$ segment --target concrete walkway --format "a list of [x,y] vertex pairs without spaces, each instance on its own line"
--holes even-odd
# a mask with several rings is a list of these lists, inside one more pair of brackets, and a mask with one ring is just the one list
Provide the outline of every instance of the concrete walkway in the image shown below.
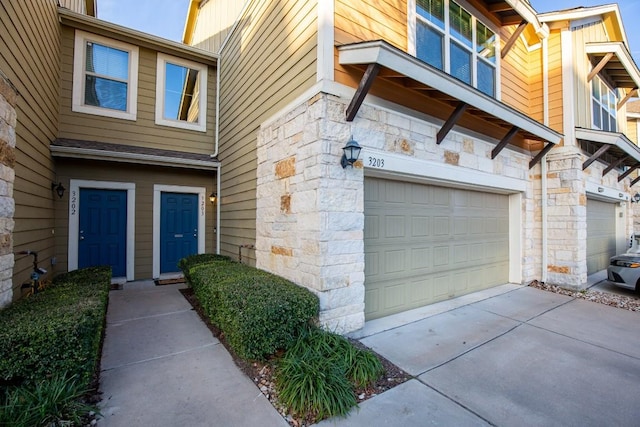
[[[452,425],[543,426],[638,426],[640,417],[640,314],[517,285],[505,285],[368,323],[355,337],[412,375],[414,379],[364,402],[346,418],[335,418],[323,421],[318,426],[354,427]],[[111,292],[102,362],[101,379],[103,426],[288,426],[286,422],[254,385],[235,365],[227,351],[203,324],[179,291],[180,285],[156,286],[151,282],[124,285],[124,290]]]
[[236,366],[224,346],[214,337],[179,291],[180,285],[155,286],[152,281],[125,284],[123,290],[110,292],[106,331],[101,364],[102,417],[97,424],[103,426],[184,426],[288,426],[287,422],[282,418],[252,382]]
[[453,309],[455,301],[429,306],[427,317],[403,326],[395,326],[393,317],[370,322],[361,334],[361,341],[415,377],[411,381],[364,402],[345,419],[324,420],[318,426],[414,426],[437,425],[558,426],[638,426],[640,420],[640,314],[526,287],[507,285],[487,291],[496,294],[487,297],[486,291],[468,296],[470,302]]

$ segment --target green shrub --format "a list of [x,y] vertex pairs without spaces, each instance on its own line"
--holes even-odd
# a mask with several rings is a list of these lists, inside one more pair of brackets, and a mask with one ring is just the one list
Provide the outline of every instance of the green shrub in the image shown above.
[[100,355],[100,342],[104,326],[111,273],[110,267],[94,267],[64,274],[56,278],[51,285],[42,292],[21,300],[0,312],[0,384],[11,384],[32,383],[45,380],[56,374],[72,373],[77,374],[79,383],[83,388],[88,386],[95,371]]
[[276,370],[276,385],[280,402],[298,416],[310,410],[316,415],[316,421],[333,416],[345,416],[356,403],[354,387],[365,387],[377,380],[384,371],[381,363],[373,353],[367,350],[358,349],[345,338],[339,335],[316,328],[309,328],[285,354],[278,364]]
[[357,404],[355,395],[345,373],[344,366],[336,363],[331,359],[312,349],[302,352],[288,352],[279,362],[276,374],[276,384],[280,403],[284,404],[294,415],[304,415],[311,411],[318,421],[327,417],[338,416],[344,416]]
[[184,276],[188,283],[191,283],[190,270],[198,265],[207,264],[218,261],[229,261],[230,258],[221,255],[206,253],[204,254],[199,254],[193,255],[180,259],[178,263],[178,268],[183,272]]
[[192,288],[205,313],[224,334],[228,343],[237,355],[245,359],[263,359],[274,354],[279,350],[289,348],[300,334],[309,324],[317,319],[319,308],[318,298],[308,290],[280,277],[252,267],[226,259],[217,258],[205,264],[193,265],[189,270]]
[[33,384],[24,384],[7,391],[0,403],[0,425],[16,427],[50,426],[67,425],[81,425],[83,417],[91,411],[98,413],[97,408],[82,402],[82,398],[89,390],[81,386],[76,376],[69,376],[62,374],[46,380],[40,380]]

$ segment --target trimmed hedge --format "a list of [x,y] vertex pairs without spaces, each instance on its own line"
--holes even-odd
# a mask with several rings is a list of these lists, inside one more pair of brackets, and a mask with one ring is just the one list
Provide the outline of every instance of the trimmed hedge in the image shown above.
[[0,385],[18,385],[22,383],[32,383],[50,378],[54,374],[69,373],[78,375],[79,381],[82,387],[88,387],[97,366],[100,355],[100,343],[104,326],[111,275],[110,266],[83,269],[60,275],[54,279],[52,284],[43,291],[28,298],[20,300],[0,313]]
[[317,320],[319,309],[319,300],[312,292],[276,275],[227,259],[215,258],[204,264],[187,261],[181,261],[180,265],[193,265],[190,269],[184,273],[190,277],[191,286],[205,313],[225,336],[228,343],[237,355],[245,359],[264,359],[274,354],[279,350],[286,350],[294,344],[297,338],[306,327]]
[[191,283],[190,270],[199,265],[210,263],[218,261],[230,261],[230,258],[228,257],[216,254],[204,253],[206,254],[200,254],[192,255],[188,257],[180,259],[178,263],[178,266],[182,271],[187,282]]

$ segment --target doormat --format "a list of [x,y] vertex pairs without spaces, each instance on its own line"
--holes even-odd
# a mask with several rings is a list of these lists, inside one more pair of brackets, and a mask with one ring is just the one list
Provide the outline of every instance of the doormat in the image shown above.
[[155,279],[154,281],[156,286],[166,285],[177,284],[185,283],[185,281],[184,277],[178,277],[180,278],[164,279]]

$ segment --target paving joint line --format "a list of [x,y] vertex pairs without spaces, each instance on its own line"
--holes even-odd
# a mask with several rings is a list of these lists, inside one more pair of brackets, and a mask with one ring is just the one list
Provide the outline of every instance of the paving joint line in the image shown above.
[[116,325],[133,321],[149,319],[168,316],[178,314],[180,314],[185,312],[194,311],[193,307],[186,309],[170,312],[156,314],[154,315],[144,316],[133,318],[126,319],[115,321],[109,321],[107,318],[107,325]]
[[113,370],[136,365],[149,362],[163,359],[187,353],[193,351],[202,349],[213,346],[221,345],[221,342],[213,342],[204,345],[184,350],[163,355],[154,357],[132,362],[130,362],[118,365],[103,369],[101,369],[101,372],[107,372]]

